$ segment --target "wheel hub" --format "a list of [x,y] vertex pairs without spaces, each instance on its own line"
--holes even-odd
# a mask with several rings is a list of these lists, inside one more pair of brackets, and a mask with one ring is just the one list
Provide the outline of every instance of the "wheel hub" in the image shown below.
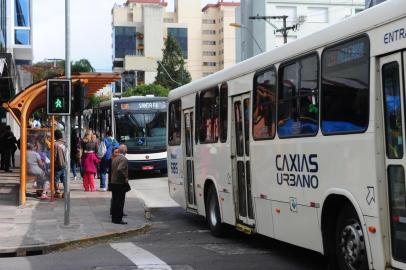
[[340,249],[342,253],[345,262],[350,269],[354,270],[358,269],[359,264],[362,262],[365,255],[365,245],[364,238],[361,226],[358,222],[354,221],[353,223],[346,226],[342,231],[340,237]]
[[210,207],[210,220],[213,226],[216,226],[217,222],[217,219],[215,209],[215,203],[213,202],[211,202]]

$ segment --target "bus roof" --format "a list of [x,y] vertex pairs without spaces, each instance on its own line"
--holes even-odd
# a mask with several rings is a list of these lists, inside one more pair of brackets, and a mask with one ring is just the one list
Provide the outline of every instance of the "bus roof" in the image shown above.
[[361,12],[360,13],[341,22],[327,27],[320,31],[308,35],[302,38],[248,59],[233,66],[173,90],[169,94],[169,100],[173,100],[192,93],[209,88],[222,83],[266,67],[304,54],[317,49],[321,47],[330,45],[338,41],[359,35],[371,29],[390,22],[396,19],[406,16],[406,0],[390,0]]

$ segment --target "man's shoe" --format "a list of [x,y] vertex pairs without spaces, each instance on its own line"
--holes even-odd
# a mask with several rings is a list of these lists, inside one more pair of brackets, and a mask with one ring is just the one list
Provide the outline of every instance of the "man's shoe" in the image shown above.
[[128,215],[124,213],[123,212],[123,217],[127,217]]
[[129,223],[123,221],[123,220],[120,221],[112,221],[112,223],[117,224],[125,225]]

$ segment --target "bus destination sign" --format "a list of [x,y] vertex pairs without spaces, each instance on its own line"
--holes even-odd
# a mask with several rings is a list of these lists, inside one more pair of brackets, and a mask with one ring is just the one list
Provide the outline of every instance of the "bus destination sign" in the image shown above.
[[166,110],[167,106],[165,101],[154,101],[152,102],[137,102],[121,103],[120,106],[121,110],[132,110],[136,111],[149,110]]

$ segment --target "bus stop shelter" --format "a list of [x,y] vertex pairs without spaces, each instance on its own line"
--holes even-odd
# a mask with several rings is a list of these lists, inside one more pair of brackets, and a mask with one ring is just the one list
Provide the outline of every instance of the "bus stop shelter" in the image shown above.
[[[47,81],[43,80],[29,86],[18,94],[12,99],[9,102],[3,103],[3,107],[9,112],[20,127],[20,164],[21,168],[20,175],[20,185],[19,204],[24,205],[26,201],[27,168],[27,131],[29,126],[28,121],[35,111],[46,107]],[[112,73],[81,73],[72,76],[72,85],[76,83],[80,82],[85,89],[83,98],[88,98],[106,86],[120,79],[120,75]],[[53,131],[54,126],[52,123],[51,128],[52,129],[51,136],[52,138],[50,143],[51,159],[50,178],[53,179],[54,173],[53,163],[54,151],[53,142],[54,144]],[[72,92],[75,91],[75,87],[72,87]],[[51,185],[51,190],[53,193],[53,185]],[[73,92],[71,96],[75,96]]]

